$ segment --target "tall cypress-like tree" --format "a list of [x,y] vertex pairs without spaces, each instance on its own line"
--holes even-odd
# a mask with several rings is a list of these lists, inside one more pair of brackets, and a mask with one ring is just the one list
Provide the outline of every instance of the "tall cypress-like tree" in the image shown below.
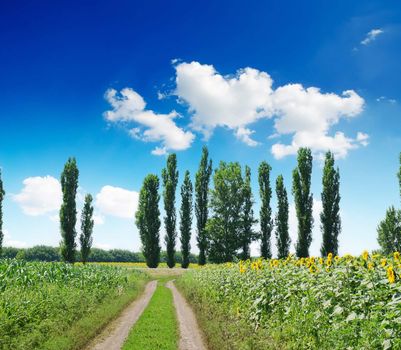
[[61,184],[63,196],[63,201],[61,206],[59,215],[60,217],[60,224],[62,240],[60,245],[60,249],[62,260],[71,263],[75,263],[75,255],[76,241],[75,243],[76,232],[75,227],[77,218],[76,203],[76,194],[78,186],[78,179],[79,173],[75,158],[69,158],[61,175]]
[[278,209],[275,220],[276,226],[276,241],[278,256],[279,259],[286,258],[289,254],[291,240],[289,236],[289,226],[288,221],[289,213],[289,209],[287,193],[284,184],[283,176],[279,175],[276,181],[276,192],[278,203]]
[[242,251],[239,257],[243,260],[246,260],[250,258],[250,246],[251,242],[257,238],[257,234],[253,229],[253,225],[258,221],[254,219],[253,205],[254,203],[251,186],[251,170],[247,165],[245,168],[245,176],[243,188],[243,199],[242,222],[243,228],[240,236],[242,244]]
[[212,173],[212,160],[209,160],[208,148],[205,145],[202,150],[202,155],[198,171],[195,178],[195,214],[197,221],[197,240],[199,251],[198,261],[199,265],[204,265],[206,262],[206,252],[208,244],[205,229],[206,223],[208,219],[208,198],[210,177]]
[[323,187],[323,191],[321,195],[323,209],[320,215],[321,223],[321,228],[323,237],[321,251],[321,256],[326,256],[330,253],[337,255],[338,253],[338,236],[341,230],[340,206],[339,208],[340,200],[340,178],[339,169],[334,169],[335,162],[333,153],[327,151],[325,159],[325,163],[323,171],[323,177],[322,181]]
[[192,220],[192,202],[193,188],[192,183],[190,179],[190,172],[186,170],[183,183],[181,187],[181,198],[180,221],[180,238],[181,242],[182,262],[181,267],[186,269],[189,265],[190,245],[191,234]]
[[292,192],[295,198],[296,213],[298,221],[298,240],[296,244],[296,253],[298,257],[307,257],[309,254],[309,248],[312,241],[313,215],[313,196],[310,191],[312,167],[312,157],[311,150],[307,148],[300,148],[298,151],[298,155],[297,159],[298,163],[297,167],[293,171],[293,183]]
[[93,240],[92,236],[93,230],[94,225],[93,214],[94,209],[92,204],[93,198],[89,193],[85,197],[84,206],[82,210],[81,217],[81,233],[79,238],[80,242],[81,250],[81,260],[84,265],[86,263],[91,249]]
[[167,163],[166,168],[162,169],[163,188],[164,186],[163,194],[165,215],[164,219],[164,223],[166,231],[165,241],[166,245],[167,255],[167,263],[168,267],[173,268],[175,265],[175,255],[176,233],[176,220],[175,201],[176,189],[178,181],[178,177],[177,162],[176,154],[170,154],[167,159]]
[[271,250],[271,234],[273,227],[272,211],[270,206],[270,202],[272,194],[270,183],[270,176],[271,166],[267,162],[263,161],[260,165],[258,170],[259,190],[261,202],[260,215],[260,225],[261,233],[260,231],[261,247],[261,256],[266,259],[271,258],[272,255]]
[[160,261],[160,244],[159,240],[160,220],[159,202],[160,198],[159,192],[159,179],[156,175],[150,174],[145,177],[140,193],[139,200],[138,209],[136,213],[136,222],[140,235],[142,245],[142,249],[148,268],[156,268]]
[[240,164],[236,162],[232,163],[220,162],[219,167],[215,170],[213,178],[214,187],[211,193],[210,206],[212,210],[212,216],[208,221],[206,227],[206,232],[208,240],[208,256],[211,261],[215,263],[228,262],[233,261],[237,256],[239,251],[242,247],[243,220],[242,216],[244,205],[243,195],[244,183]]
[[1,170],[0,168],[0,258],[2,254],[3,240],[4,236],[3,229],[3,217],[2,204],[5,194],[5,192],[3,186]]
[[399,185],[400,197],[401,199],[401,152],[399,158],[400,163],[399,168],[399,173],[398,171],[397,175],[399,181]]

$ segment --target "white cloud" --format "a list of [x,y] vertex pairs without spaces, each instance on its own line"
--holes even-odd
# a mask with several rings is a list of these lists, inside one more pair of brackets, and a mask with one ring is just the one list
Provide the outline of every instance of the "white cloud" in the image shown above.
[[[237,130],[244,127],[269,114],[272,109],[270,95],[272,91],[272,78],[266,73],[250,68],[241,69],[233,76],[221,76],[212,65],[203,65],[197,62],[190,63],[181,63],[175,66],[176,72],[176,95],[189,106],[189,110],[193,112],[192,121],[192,127],[196,130],[202,132],[206,138],[210,137],[214,128],[220,126],[235,130],[237,135],[242,133]],[[254,145],[255,141],[250,141],[249,135],[252,131],[248,129],[248,134],[243,140]]]
[[331,93],[321,93],[319,89],[314,87],[305,89],[301,84],[290,84],[278,88],[275,92],[273,96],[276,117],[275,122],[275,129],[280,134],[293,134],[293,138],[290,145],[285,145],[278,143],[272,146],[272,153],[277,158],[296,153],[299,147],[310,147],[315,153],[319,153],[330,150],[334,153],[337,158],[342,158],[346,156],[349,150],[356,148],[360,145],[358,139],[353,139],[345,136],[343,132],[338,132],[333,136],[328,135],[330,127],[338,123],[341,118],[351,118],[356,116],[362,112],[364,101],[357,93],[352,90],[344,91],[342,96]]
[[100,213],[105,215],[109,215],[118,217],[123,218],[133,219],[137,209],[139,197],[139,193],[134,191],[130,191],[119,187],[115,187],[107,185],[107,186],[102,187],[101,191],[96,195],[96,206]]
[[375,99],[377,100],[375,101],[380,102],[387,102],[391,104],[396,104],[397,102],[397,100],[392,98],[388,98],[385,96],[381,96]]
[[176,72],[176,94],[180,100],[186,103],[192,115],[192,121],[191,125],[195,130],[200,131],[208,138],[216,127],[225,127],[234,131],[234,135],[243,142],[251,146],[259,144],[250,137],[254,131],[247,126],[262,118],[273,118],[275,130],[274,138],[287,134],[292,135],[292,142],[286,145],[279,142],[273,145],[271,151],[276,158],[281,158],[296,153],[299,147],[309,147],[318,155],[328,150],[333,151],[337,157],[345,157],[349,151],[365,144],[364,140],[347,137],[343,132],[339,131],[333,135],[329,134],[330,128],[338,123],[343,118],[352,118],[363,112],[364,100],[354,90],[346,90],[340,95],[332,93],[323,93],[316,87],[305,88],[300,84],[287,84],[276,89],[272,88],[273,81],[268,73],[249,68],[241,69],[233,76],[221,76],[212,65],[203,65],[197,62],[180,63],[175,66]]
[[[189,148],[195,136],[189,131],[185,131],[181,128],[177,126],[174,120],[178,115],[177,111],[173,111],[168,114],[157,114],[151,110],[147,110],[145,100],[136,92],[129,88],[124,88],[119,93],[113,89],[106,90],[105,98],[112,105],[112,110],[104,112],[105,119],[111,122],[134,122],[140,125],[140,127],[136,127],[130,130],[131,136],[146,142],[161,142],[163,148],[167,150],[184,150]],[[156,150],[153,154],[159,154]]]
[[20,193],[12,196],[13,200],[19,204],[25,214],[32,216],[38,216],[54,212],[60,208],[62,200],[62,195],[61,186],[58,180],[51,176],[46,176],[44,177],[32,177],[26,178],[23,182],[24,186]]
[[112,249],[112,246],[110,244],[100,243],[94,243],[93,246],[95,248],[106,250],[108,250]]
[[372,30],[368,32],[366,36],[361,42],[361,44],[366,46],[367,45],[374,41],[380,35],[384,32],[382,29],[372,29]]
[[4,235],[3,246],[8,247],[22,248],[26,248],[28,246],[26,242],[15,240],[13,240],[8,230],[4,228],[3,233]]
[[239,127],[236,131],[235,135],[236,135],[237,138],[249,146],[251,146],[253,147],[258,145],[259,143],[254,140],[250,137],[254,132],[254,131],[247,128],[241,127]]

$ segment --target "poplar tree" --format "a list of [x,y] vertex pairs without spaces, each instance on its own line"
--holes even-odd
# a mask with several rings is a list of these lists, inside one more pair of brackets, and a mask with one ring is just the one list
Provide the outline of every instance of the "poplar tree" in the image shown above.
[[165,215],[164,219],[164,223],[166,231],[165,239],[167,254],[167,264],[169,268],[173,268],[175,265],[175,255],[176,233],[176,223],[175,200],[176,189],[178,181],[178,175],[176,154],[170,154],[167,159],[167,163],[166,168],[162,169],[163,188],[164,186],[163,194]]
[[327,152],[326,154],[322,181],[323,187],[323,191],[321,195],[323,209],[320,215],[322,235],[322,240],[321,255],[326,256],[330,253],[338,256],[338,236],[341,231],[340,205],[340,179],[339,168],[335,169],[334,166],[335,162],[333,153]]
[[219,167],[215,170],[213,178],[214,187],[211,193],[210,206],[212,210],[212,216],[208,221],[206,227],[206,232],[208,240],[208,254],[210,261],[216,263],[229,262],[234,260],[237,256],[238,250],[242,248],[242,243],[241,241],[243,229],[243,220],[241,216],[244,204],[243,195],[244,182],[242,176],[240,163],[232,163],[220,162]]
[[205,229],[206,223],[208,219],[208,204],[209,184],[212,171],[212,160],[209,160],[208,148],[205,145],[202,150],[202,155],[198,170],[195,177],[195,214],[197,221],[197,242],[199,250],[198,263],[202,265],[206,264],[206,252],[208,244]]
[[270,176],[271,166],[267,162],[263,161],[260,165],[258,170],[259,190],[261,202],[260,215],[260,226],[261,252],[261,256],[266,259],[271,258],[272,255],[271,250],[271,233],[273,229],[273,225],[272,212],[270,205],[271,195],[272,197],[272,191],[270,185]]
[[397,175],[399,181],[399,185],[400,197],[401,199],[401,152],[399,158],[400,163],[399,168],[399,173],[398,171]]
[[91,249],[93,240],[92,236],[93,230],[94,225],[93,214],[94,209],[92,204],[93,198],[89,193],[85,197],[84,206],[82,210],[81,217],[81,233],[79,238],[80,242],[81,250],[81,260],[84,265],[86,263]]
[[3,240],[4,236],[3,229],[3,215],[2,204],[5,194],[5,192],[3,186],[1,170],[0,168],[0,258],[2,254]]
[[60,225],[62,240],[60,244],[60,249],[62,260],[66,262],[73,263],[75,262],[75,254],[76,244],[75,239],[76,235],[76,231],[75,227],[77,218],[76,217],[77,213],[76,208],[76,194],[78,186],[78,179],[79,173],[75,158],[69,158],[64,167],[64,169],[61,175],[61,186],[63,195],[63,199],[59,214],[60,220]]
[[[396,251],[401,252],[401,210],[397,210],[393,205],[387,209],[385,218],[379,224],[377,228],[378,236],[378,242],[380,245],[384,254],[390,254]],[[397,175],[399,182],[399,186],[400,194],[401,196],[401,153],[400,155],[400,166]]]
[[251,170],[247,165],[245,168],[245,176],[242,195],[243,199],[242,220],[242,231],[240,236],[242,245],[242,251],[239,257],[243,260],[246,260],[250,258],[250,243],[258,237],[253,229],[253,225],[258,221],[254,219],[253,205],[254,203],[251,186]]
[[288,222],[289,212],[289,208],[287,194],[284,184],[283,176],[279,175],[276,181],[276,192],[278,204],[278,209],[275,220],[276,228],[276,242],[278,257],[279,259],[286,258],[289,254],[291,240],[289,236],[289,226]]
[[136,224],[138,228],[142,245],[142,251],[145,258],[147,266],[150,268],[156,268],[160,261],[160,244],[159,240],[160,220],[159,204],[160,196],[158,192],[159,190],[159,179],[156,175],[150,174],[145,177],[140,193],[139,200],[138,209],[136,213]]
[[310,191],[312,167],[312,157],[311,150],[307,148],[300,148],[298,151],[298,155],[297,159],[298,163],[297,167],[293,171],[293,183],[292,192],[295,198],[296,213],[298,221],[298,239],[296,245],[296,255],[299,257],[309,257],[309,248],[312,241],[313,215],[313,196]]
[[190,172],[186,170],[183,183],[181,187],[181,198],[180,221],[180,236],[181,244],[182,260],[181,267],[186,269],[189,265],[190,245],[191,234],[192,220],[192,198],[193,188],[192,183],[190,179]]

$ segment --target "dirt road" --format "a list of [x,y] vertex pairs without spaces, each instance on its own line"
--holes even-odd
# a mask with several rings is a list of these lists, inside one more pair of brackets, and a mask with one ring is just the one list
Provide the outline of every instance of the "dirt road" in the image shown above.
[[120,316],[108,326],[106,328],[99,336],[94,339],[86,349],[89,350],[120,350],[130,330],[139,318],[144,310],[147,306],[157,286],[157,281],[150,281],[147,285],[143,294],[126,308]]
[[206,350],[202,336],[194,314],[187,302],[176,288],[173,282],[170,281],[165,285],[172,290],[174,300],[174,304],[176,309],[179,325],[180,335],[179,346],[179,350]]

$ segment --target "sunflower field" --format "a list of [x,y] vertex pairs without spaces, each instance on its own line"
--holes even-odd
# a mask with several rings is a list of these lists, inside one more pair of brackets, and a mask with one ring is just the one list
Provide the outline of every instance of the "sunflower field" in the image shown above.
[[[295,258],[291,256],[284,260],[256,260],[206,267],[184,275],[178,284],[199,314],[206,309],[210,313],[214,313],[216,309],[224,310],[223,323],[234,319],[252,331],[251,338],[261,331],[271,339],[263,345],[241,346],[247,342],[243,341],[234,345],[229,342],[242,330],[238,329],[229,334],[229,325],[222,325],[222,333],[227,332],[226,345],[220,345],[221,348],[253,349],[264,348],[284,349],[401,349],[401,261],[399,252],[390,257],[369,254],[365,251],[361,256],[355,257],[348,255],[342,257],[329,255],[325,258]],[[210,309],[206,305],[214,305]]]

